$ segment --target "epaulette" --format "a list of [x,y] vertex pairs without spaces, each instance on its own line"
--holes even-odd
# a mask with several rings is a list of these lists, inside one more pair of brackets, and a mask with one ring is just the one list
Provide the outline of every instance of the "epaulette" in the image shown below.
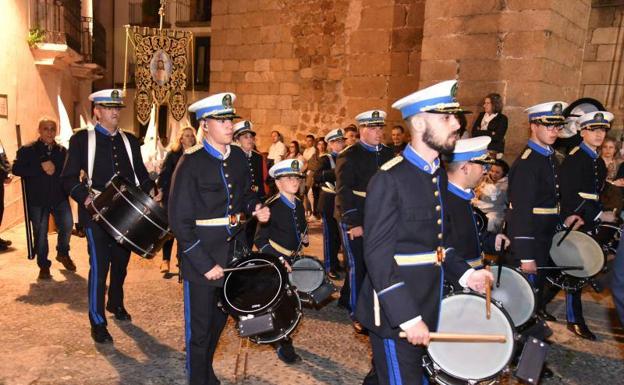
[[341,151],[340,152],[339,154],[341,154],[345,152],[349,149],[353,147],[355,145],[353,144],[351,145],[350,145],[346,147]]
[[258,150],[255,149],[252,149],[252,153],[253,152],[261,156],[262,156],[262,152],[261,154]]
[[580,148],[581,147],[577,146],[575,147],[570,151],[568,155],[572,155],[576,153]]
[[521,157],[521,159],[527,159],[531,153],[533,151],[529,148],[527,148],[524,152]]
[[295,196],[295,199],[299,201],[301,201],[301,199],[299,197]]
[[321,156],[322,157],[329,157],[332,155],[330,153],[326,153]]
[[382,165],[380,169],[386,171],[390,169],[396,165],[403,161],[404,158],[401,156],[397,156],[392,159],[386,162]]
[[280,196],[280,194],[278,193],[273,196],[267,199],[264,203],[265,206],[268,206],[276,201]]
[[77,128],[72,131],[75,133],[76,133],[88,130],[90,128],[88,127],[79,127],[81,128]]
[[203,144],[196,144],[196,145],[189,148],[184,151],[185,154],[190,154],[194,153],[203,148]]

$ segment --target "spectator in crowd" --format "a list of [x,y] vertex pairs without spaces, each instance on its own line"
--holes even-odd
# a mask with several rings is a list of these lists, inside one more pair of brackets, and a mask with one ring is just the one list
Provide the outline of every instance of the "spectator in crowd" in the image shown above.
[[267,167],[270,168],[276,163],[282,160],[286,155],[288,151],[283,141],[283,137],[279,131],[272,131],[271,134],[272,143],[269,149],[267,159]]
[[[0,180],[3,182],[0,182],[0,223],[1,225],[4,211],[4,184],[10,183],[12,178],[11,173],[11,166],[1,141],[0,142]],[[0,251],[5,251],[13,243],[9,240],[5,240],[0,237]]]
[[311,188],[314,183],[313,171],[310,171],[310,160],[316,152],[315,141],[314,135],[308,134],[305,140],[305,148],[303,152],[303,158],[305,162],[306,166],[306,171],[304,174],[305,178],[304,189],[304,199],[303,199],[306,216],[309,217],[312,213],[312,206],[310,198],[308,196]]
[[[307,196],[311,203],[311,213],[307,213],[308,217],[311,216],[316,219],[320,219],[320,214],[318,210],[318,202],[320,194],[320,186],[314,182],[314,178],[313,174],[317,171],[320,166],[322,156],[327,153],[327,145],[323,138],[318,138],[315,145],[316,152],[313,155],[308,162],[307,169],[310,173],[310,177],[306,178],[306,184],[309,188]],[[309,218],[310,221],[313,218]]]
[[69,255],[71,231],[74,224],[67,194],[64,192],[60,176],[66,156],[67,150],[55,142],[57,127],[56,122],[48,118],[42,118],[38,123],[39,138],[35,141],[19,148],[12,172],[25,180],[29,215],[34,234],[34,249],[40,271],[38,279],[51,279],[50,268],[51,262],[48,258],[48,224],[50,213],[54,218],[58,230],[57,242],[57,253],[56,260],[62,263],[65,268],[70,271],[76,271],[76,267]]
[[496,93],[490,93],[484,98],[483,105],[484,111],[479,114],[473,125],[472,132],[472,137],[481,136],[490,136],[492,140],[488,147],[488,150],[495,153],[495,155],[499,160],[504,152],[505,140],[504,140],[508,125],[508,118],[502,113],[503,107],[502,97]]
[[[304,157],[300,149],[299,141],[294,140],[289,143],[288,148],[288,153],[284,159],[295,159],[300,161],[301,167],[301,171],[304,176],[307,169],[307,164],[304,160]],[[299,196],[303,195],[305,188],[304,184],[300,182],[299,187]]]
[[358,129],[356,125],[354,124],[350,124],[350,125],[346,127],[343,129],[345,140],[345,145],[348,146],[352,145],[356,143],[358,139]]
[[[193,127],[187,126],[179,131],[177,137],[172,143],[169,151],[164,159],[162,168],[157,180],[158,194],[154,199],[160,202],[167,211],[170,186],[173,173],[178,162],[186,150],[190,148],[196,144],[196,132]],[[173,247],[174,239],[172,238],[164,243],[162,248],[163,252],[163,260],[161,266],[161,273],[169,273],[170,269],[171,252]]]
[[393,151],[395,155],[400,155],[408,143],[405,140],[405,130],[403,126],[399,125],[395,125],[391,131],[391,137],[392,141],[388,145]]
[[487,231],[498,233],[501,231],[504,214],[507,204],[507,198],[508,180],[507,175],[509,171],[509,167],[507,163],[502,160],[497,160],[491,167],[487,175],[482,180],[476,190],[476,196],[473,201],[473,205],[484,213],[488,219],[488,226]]
[[619,155],[619,148],[618,144],[614,139],[607,137],[599,149],[599,152],[601,157],[605,163],[607,170],[606,182],[600,197],[601,202],[605,210],[622,209],[623,205],[624,194],[622,190],[624,186],[624,179],[620,176],[618,178],[618,174],[622,175],[624,172],[619,171],[622,163],[622,159]]

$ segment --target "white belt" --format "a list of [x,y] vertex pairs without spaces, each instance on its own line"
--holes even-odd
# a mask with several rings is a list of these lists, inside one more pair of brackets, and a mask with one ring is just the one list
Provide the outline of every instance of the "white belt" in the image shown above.
[[286,248],[283,247],[276,242],[272,240],[269,239],[269,243],[273,249],[274,249],[280,253],[287,256],[291,256],[295,254],[295,252]]
[[558,207],[550,208],[543,208],[535,207],[534,209],[533,207],[532,213],[538,215],[548,215],[559,214],[559,209]]
[[325,186],[323,186],[322,185],[321,190],[327,193],[334,194],[336,194],[336,192],[330,188]]
[[213,218],[209,219],[199,219],[195,220],[195,224],[198,226],[212,227],[229,226],[233,227],[239,224],[244,221],[244,217],[241,213],[237,213],[226,217]]
[[365,198],[366,198],[366,192],[364,191],[360,191],[352,190],[353,194],[360,197]]
[[588,200],[599,201],[599,197],[597,194],[593,194],[589,193],[579,192],[578,195],[582,198]]
[[412,254],[396,254],[394,258],[398,266],[412,266],[432,264],[439,264],[444,261],[445,255],[445,250],[441,248],[437,250],[428,252]]

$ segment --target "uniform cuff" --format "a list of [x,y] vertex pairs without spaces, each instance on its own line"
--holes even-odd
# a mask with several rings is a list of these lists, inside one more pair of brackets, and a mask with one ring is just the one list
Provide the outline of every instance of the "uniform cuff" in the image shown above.
[[399,325],[400,327],[403,331],[407,331],[410,328],[415,325],[422,320],[422,317],[421,316],[417,316],[417,317],[402,323]]
[[521,263],[530,263],[536,261],[533,259],[521,259],[521,261],[520,259]]
[[468,282],[468,278],[475,270],[474,268],[470,268],[461,276],[458,282],[464,288],[468,287],[467,280]]

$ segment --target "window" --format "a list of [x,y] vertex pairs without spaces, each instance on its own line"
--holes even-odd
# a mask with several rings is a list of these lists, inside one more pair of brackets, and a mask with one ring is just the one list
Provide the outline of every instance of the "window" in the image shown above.
[[210,78],[210,37],[196,37],[195,42],[195,61],[194,65],[195,75],[195,85],[196,89],[204,90],[208,90]]

